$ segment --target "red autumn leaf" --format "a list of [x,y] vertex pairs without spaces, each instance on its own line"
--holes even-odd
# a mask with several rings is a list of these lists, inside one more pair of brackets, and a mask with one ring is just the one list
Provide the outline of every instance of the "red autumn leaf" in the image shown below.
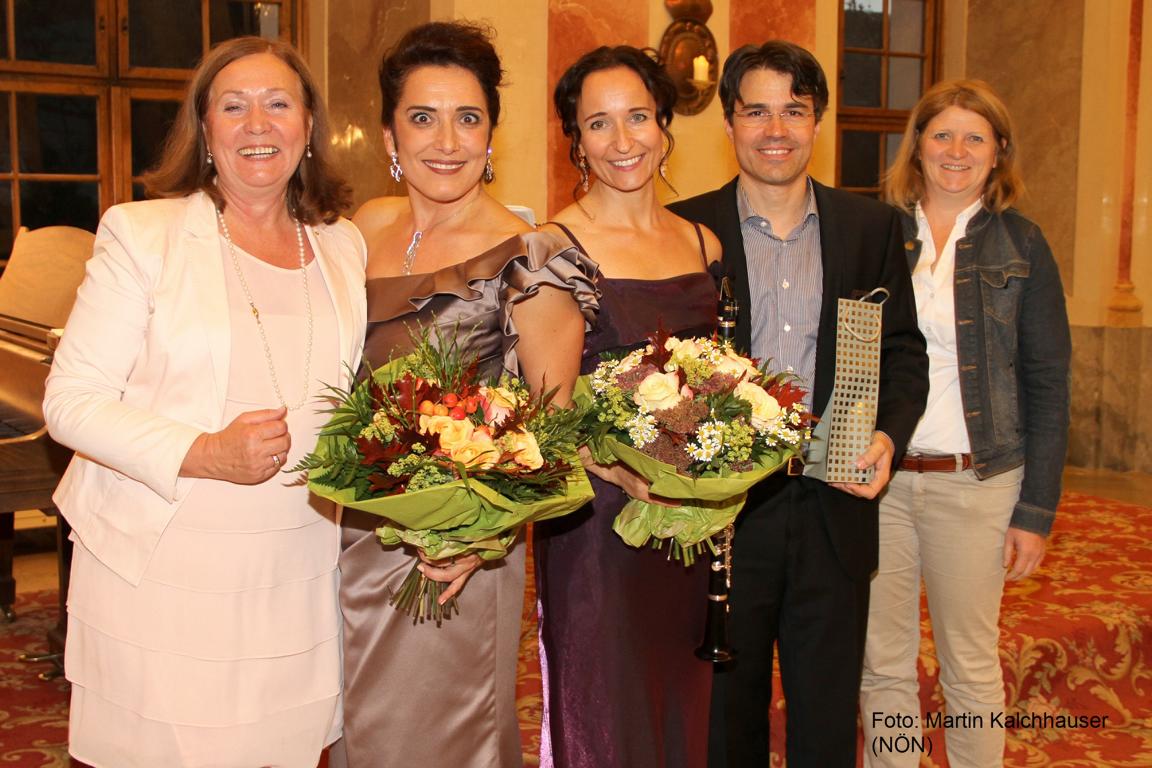
[[652,353],[646,355],[642,358],[642,362],[649,363],[657,367],[658,369],[663,370],[665,365],[671,358],[671,352],[666,349],[666,343],[670,335],[663,325],[662,319],[658,319],[657,330],[653,335],[649,337],[649,341],[654,348]]
[[406,491],[407,477],[396,477],[383,473],[372,473],[367,478],[370,485],[370,489],[372,493],[382,492],[382,495],[392,495],[404,493]]
[[421,401],[426,400],[437,401],[440,395],[439,388],[431,384],[426,380],[414,376],[409,371],[391,385],[392,395],[389,399],[393,400],[400,409],[406,411],[415,411]]
[[795,385],[793,381],[781,381],[772,385],[767,388],[768,393],[774,397],[781,408],[787,409],[802,401],[806,393],[804,389]]
[[356,446],[362,457],[360,465],[369,466],[387,467],[409,453],[409,447],[404,441],[397,441],[385,444],[373,438],[359,437],[356,440]]

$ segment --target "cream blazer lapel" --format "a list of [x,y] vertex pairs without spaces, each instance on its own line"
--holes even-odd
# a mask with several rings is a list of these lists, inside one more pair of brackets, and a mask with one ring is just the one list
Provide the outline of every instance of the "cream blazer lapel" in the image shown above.
[[207,353],[210,359],[216,394],[214,414],[215,429],[221,428],[228,383],[231,348],[231,328],[225,272],[225,265],[221,250],[223,240],[219,234],[215,207],[211,199],[202,192],[191,197],[183,228],[181,247],[174,257],[185,260],[184,271],[197,294],[197,303],[202,315],[188,320],[198,324],[204,333]]
[[345,252],[351,243],[341,244],[337,228],[344,227],[349,230],[349,234],[359,238],[359,233],[346,220],[330,226],[306,227],[309,240],[323,276],[336,313],[342,365],[338,385],[344,389],[351,385],[350,374],[358,366],[363,343],[366,313],[364,291],[363,256],[366,249],[361,245],[358,253]]

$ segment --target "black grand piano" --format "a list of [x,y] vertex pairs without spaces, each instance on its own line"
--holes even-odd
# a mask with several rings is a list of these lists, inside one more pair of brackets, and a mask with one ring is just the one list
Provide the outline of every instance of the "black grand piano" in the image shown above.
[[[21,510],[37,509],[54,514],[51,496],[72,454],[47,435],[42,409],[46,380],[58,332],[67,320],[94,241],[94,234],[71,227],[47,227],[31,231],[20,229],[7,265],[0,277],[0,609],[8,620],[14,619],[15,583],[13,578],[14,512]],[[60,559],[60,624],[49,636],[50,652],[62,652],[69,555],[65,521],[57,515],[58,555]]]

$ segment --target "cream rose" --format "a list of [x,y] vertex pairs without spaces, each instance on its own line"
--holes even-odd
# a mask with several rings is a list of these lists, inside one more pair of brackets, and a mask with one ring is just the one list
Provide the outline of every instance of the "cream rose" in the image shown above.
[[449,457],[467,467],[485,469],[494,465],[497,458],[497,451],[491,437],[485,432],[474,432],[473,439],[455,446],[449,452]]
[[475,429],[470,420],[466,419],[454,420],[442,426],[438,432],[440,448],[450,455],[459,448],[473,441]]
[[649,375],[639,384],[633,394],[633,401],[641,407],[652,411],[663,410],[676,406],[681,400],[679,379],[677,374],[656,372]]
[[741,382],[734,388],[734,394],[740,399],[750,404],[752,408],[751,423],[754,428],[760,429],[770,426],[772,420],[778,416],[781,410],[778,402],[761,387],[747,382]]
[[543,459],[536,438],[531,433],[521,430],[516,430],[505,435],[501,442],[504,450],[512,454],[516,463],[533,470],[538,469],[543,465]]
[[440,416],[434,415],[421,415],[419,419],[419,429],[421,433],[427,435],[438,434],[447,426],[457,420],[445,415]]
[[679,366],[683,367],[688,363],[697,359],[701,356],[702,350],[695,340],[691,339],[678,339],[671,337],[665,343],[665,349],[671,353],[671,360]]
[[739,355],[729,348],[724,350],[724,354],[720,357],[715,366],[717,372],[735,377],[739,380],[749,379],[757,376],[759,372],[751,362]]
[[472,470],[484,470],[496,463],[495,458],[497,451],[491,442],[474,441],[465,443],[448,454],[452,461],[460,463]]

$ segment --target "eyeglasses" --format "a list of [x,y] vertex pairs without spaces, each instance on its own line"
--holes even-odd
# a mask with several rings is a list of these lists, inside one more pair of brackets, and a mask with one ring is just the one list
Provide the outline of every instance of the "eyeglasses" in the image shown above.
[[733,116],[736,121],[745,126],[759,127],[769,124],[774,117],[779,117],[782,123],[789,126],[805,124],[811,119],[814,113],[808,109],[793,108],[778,112],[773,112],[765,109],[753,107],[734,112]]

